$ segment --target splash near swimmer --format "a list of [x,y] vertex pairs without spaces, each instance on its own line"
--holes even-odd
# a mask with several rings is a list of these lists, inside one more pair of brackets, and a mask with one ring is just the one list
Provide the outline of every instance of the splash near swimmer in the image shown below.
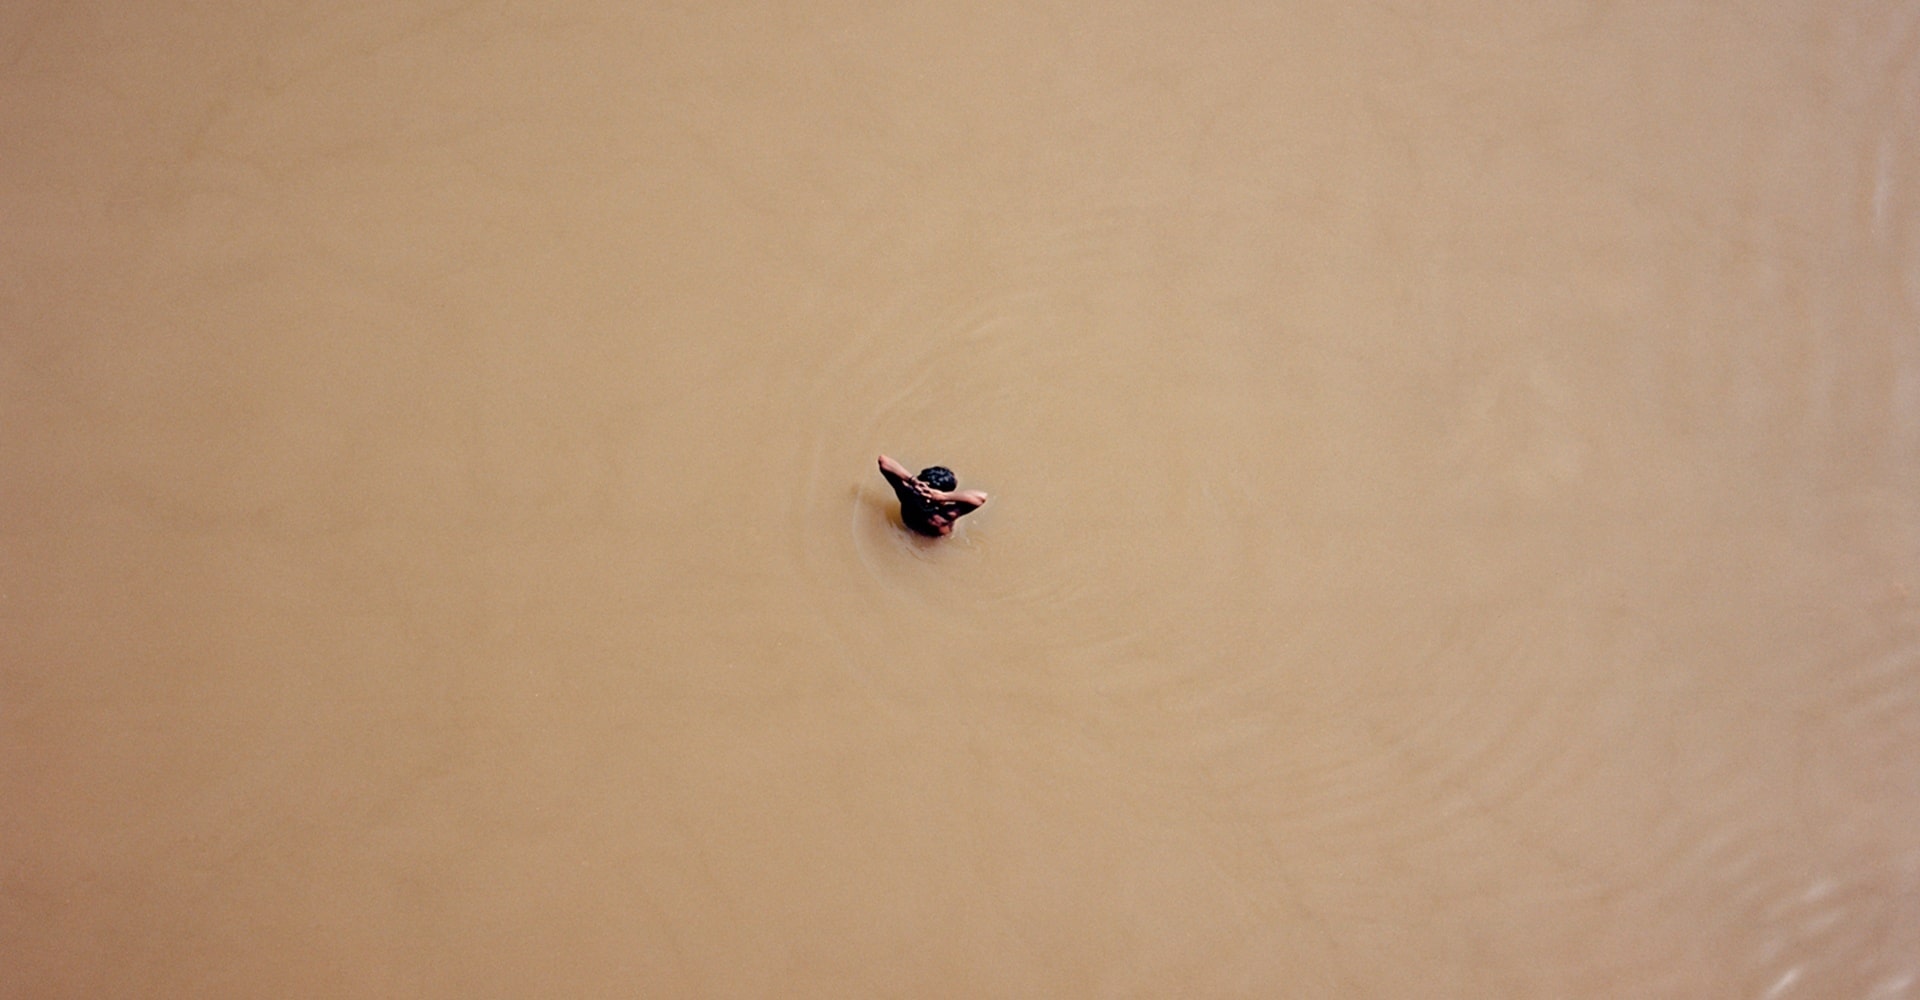
[[949,535],[958,519],[976,510],[987,502],[988,494],[977,490],[955,490],[958,481],[951,470],[941,466],[932,466],[921,471],[916,478],[906,467],[882,453],[878,459],[879,469],[899,498],[902,522],[912,530],[930,537],[943,537]]

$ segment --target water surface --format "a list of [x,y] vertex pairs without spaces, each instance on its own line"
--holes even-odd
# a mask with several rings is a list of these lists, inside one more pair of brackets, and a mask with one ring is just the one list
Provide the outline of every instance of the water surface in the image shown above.
[[[14,996],[1916,997],[1920,972],[1920,18],[1899,4],[1256,4],[715,6],[394,2],[364,7],[13,4],[0,30],[0,634],[0,991]],[[995,499],[940,544],[902,532],[872,460],[883,449],[915,467],[942,462]]]

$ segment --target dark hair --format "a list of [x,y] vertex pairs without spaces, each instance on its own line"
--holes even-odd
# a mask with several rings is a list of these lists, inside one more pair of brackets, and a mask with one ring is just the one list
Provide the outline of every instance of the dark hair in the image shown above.
[[953,490],[957,485],[957,480],[954,474],[950,469],[940,466],[933,466],[922,470],[916,478],[936,490],[944,492]]

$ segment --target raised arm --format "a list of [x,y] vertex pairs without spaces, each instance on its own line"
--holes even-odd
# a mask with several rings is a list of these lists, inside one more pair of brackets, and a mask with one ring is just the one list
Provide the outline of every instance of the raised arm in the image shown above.
[[908,507],[916,512],[913,517],[923,517],[944,535],[954,521],[985,504],[989,498],[986,493],[976,490],[940,491],[916,478],[912,472],[882,453],[878,458],[878,468],[893,488],[903,505],[903,516],[907,516]]
[[880,470],[903,503],[916,503],[929,506],[936,503],[943,494],[915,478],[912,472],[882,453],[878,461]]
[[878,466],[883,475],[892,482],[907,481],[913,481],[913,473],[885,454],[880,454],[878,458]]
[[936,496],[945,501],[963,505],[971,509],[977,508],[985,504],[989,498],[987,493],[976,490],[962,490],[950,493],[941,493],[936,490]]

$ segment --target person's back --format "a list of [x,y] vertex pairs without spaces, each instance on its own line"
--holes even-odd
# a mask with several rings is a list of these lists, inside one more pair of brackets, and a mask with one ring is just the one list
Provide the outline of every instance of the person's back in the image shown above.
[[902,523],[916,532],[933,537],[950,535],[955,521],[987,503],[988,495],[978,490],[955,491],[956,481],[951,470],[938,466],[929,467],[915,477],[903,466],[882,453],[878,461],[880,470],[900,499]]

